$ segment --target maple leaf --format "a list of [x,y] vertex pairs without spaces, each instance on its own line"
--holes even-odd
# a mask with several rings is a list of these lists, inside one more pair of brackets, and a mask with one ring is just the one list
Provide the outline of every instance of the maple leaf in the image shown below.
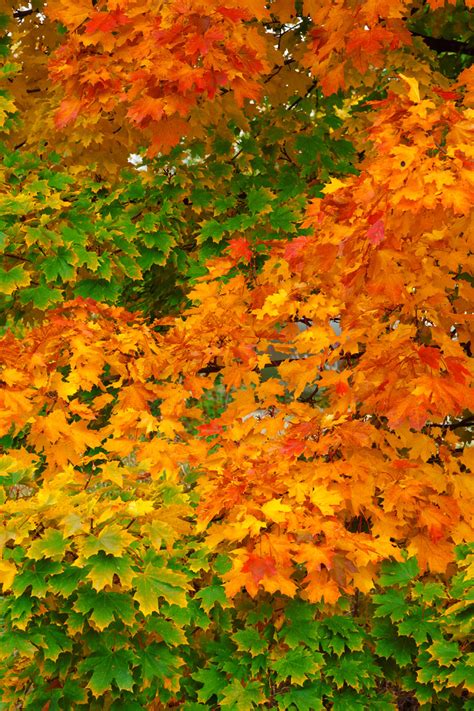
[[148,564],[133,580],[133,585],[136,589],[134,599],[138,602],[141,612],[145,615],[149,615],[153,612],[159,610],[158,603],[158,599],[161,597],[168,602],[183,607],[187,605],[187,600],[185,592],[187,588],[187,580],[183,574],[174,571]]
[[434,542],[432,536],[421,533],[412,537],[409,543],[408,548],[409,553],[416,556],[422,571],[428,569],[434,572],[444,572],[452,559],[453,549],[453,545],[445,540],[437,539]]
[[60,129],[64,128],[78,117],[83,105],[82,100],[78,98],[72,98],[70,99],[64,99],[61,103],[54,117],[55,125]]
[[367,236],[370,241],[373,245],[377,245],[381,243],[385,239],[385,235],[384,224],[382,220],[378,220],[370,226],[367,232]]
[[134,683],[132,674],[131,665],[134,659],[132,654],[129,650],[121,649],[116,650],[103,650],[101,654],[93,654],[88,659],[83,662],[82,667],[84,671],[93,671],[89,680],[88,685],[95,697],[100,697],[106,691],[112,688],[112,683],[115,683],[120,690],[132,690]]
[[[273,703],[275,690],[282,708],[368,708],[394,705],[377,658],[406,665],[414,703],[457,707],[468,683],[468,660],[462,641],[469,633],[470,560],[463,542],[472,539],[471,332],[472,113],[473,73],[466,65],[465,10],[458,3],[348,2],[209,2],[172,0],[166,3],[50,0],[39,15],[34,8],[18,8],[0,20],[8,30],[0,52],[11,59],[1,71],[9,86],[0,101],[3,144],[0,220],[2,324],[0,378],[1,430],[0,491],[5,559],[0,564],[4,634],[0,644],[3,703],[13,708],[24,702],[88,706],[148,707],[152,698],[170,706],[200,703],[232,709]],[[404,686],[395,668],[392,688]],[[128,172],[121,169],[138,149]]]
[[408,84],[409,89],[408,96],[411,101],[415,103],[420,103],[420,97],[418,81],[415,78],[406,76],[400,72],[399,76]]
[[40,538],[33,542],[28,551],[28,555],[29,557],[37,560],[44,557],[53,558],[62,558],[67,548],[68,544],[60,530],[48,529],[46,533]]
[[128,24],[132,20],[119,9],[109,12],[97,12],[85,25],[85,34],[92,34],[96,32],[111,32],[115,30],[120,26]]
[[282,503],[281,499],[272,499],[272,500],[262,505],[261,509],[266,518],[267,518],[278,523],[282,522],[287,518],[286,514],[291,511],[291,506]]
[[92,556],[102,551],[107,554],[120,556],[126,547],[131,543],[133,539],[131,535],[117,524],[106,525],[97,535],[89,535],[81,546],[82,550],[82,554],[86,557]]
[[326,489],[323,485],[318,485],[313,487],[312,487],[310,495],[311,500],[319,509],[324,515],[333,515],[335,508],[341,503],[342,499],[341,495],[338,491]]
[[250,244],[248,240],[244,237],[240,237],[238,238],[234,238],[229,241],[229,252],[233,259],[237,260],[237,261],[241,259],[248,260],[252,259],[253,254],[250,248]]
[[0,560],[0,581],[2,584],[4,591],[10,588],[17,572],[17,568],[12,562],[5,560]]
[[242,572],[250,574],[255,584],[257,584],[266,576],[270,577],[276,575],[276,569],[275,560],[270,556],[266,556],[262,557],[251,553],[245,561],[242,567]]

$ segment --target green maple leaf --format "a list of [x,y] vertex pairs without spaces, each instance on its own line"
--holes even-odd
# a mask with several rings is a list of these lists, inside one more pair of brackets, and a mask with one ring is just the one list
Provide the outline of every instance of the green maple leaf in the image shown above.
[[57,190],[62,190],[75,182],[73,177],[54,171],[56,172],[50,172],[48,176],[48,184],[53,188]]
[[53,576],[49,580],[49,589],[53,592],[61,595],[66,598],[70,596],[77,588],[80,582],[83,578],[83,570],[72,566],[67,568],[58,574]]
[[67,615],[67,628],[71,634],[76,633],[83,633],[85,622],[86,624],[86,618],[83,614],[70,610]]
[[210,585],[197,592],[193,598],[201,600],[201,606],[206,613],[217,603],[218,603],[224,608],[229,606],[225,592],[224,587],[220,585]]
[[130,624],[133,621],[135,613],[130,597],[121,593],[100,591],[99,593],[93,589],[80,589],[78,593],[78,598],[74,605],[76,611],[84,614],[91,613],[90,618],[101,631],[111,624],[116,616],[126,624]]
[[288,646],[295,647],[301,642],[315,650],[319,648],[320,644],[324,644],[324,640],[328,637],[328,632],[320,623],[314,619],[315,613],[314,606],[309,603],[296,599],[288,601],[285,610],[286,621],[279,632],[278,637],[283,639]]
[[21,631],[15,631],[9,630],[8,633],[3,633],[0,637],[0,653],[2,660],[6,659],[14,654],[24,657],[32,658],[35,654],[36,648],[28,638],[28,633]]
[[382,566],[379,579],[380,585],[387,587],[395,585],[405,585],[411,581],[419,572],[419,567],[416,558],[412,557],[405,561],[397,562],[385,561]]
[[142,277],[142,273],[140,268],[135,259],[127,254],[123,254],[118,256],[117,254],[116,261],[120,266],[124,274],[129,277],[133,279],[138,279]]
[[79,680],[68,678],[66,678],[62,687],[60,690],[60,700],[65,708],[75,708],[80,704],[82,705],[87,703],[87,692],[81,685]]
[[10,616],[13,627],[25,627],[25,622],[32,617],[34,607],[36,608],[35,600],[29,594],[22,594],[22,595],[10,601]]
[[302,685],[312,675],[319,671],[323,664],[324,658],[322,654],[304,649],[302,646],[297,648],[288,650],[282,657],[271,662],[270,667],[276,672],[278,680],[283,681],[289,678],[293,684]]
[[451,666],[458,659],[461,654],[458,643],[456,642],[452,642],[442,639],[434,642],[429,646],[427,650],[431,657],[442,666]]
[[263,702],[264,698],[261,684],[256,681],[249,682],[244,686],[235,678],[232,683],[225,688],[220,701],[220,709],[231,711],[251,711],[255,706]]
[[45,560],[39,560],[34,563],[34,568],[25,568],[21,573],[17,574],[12,585],[12,590],[16,596],[22,595],[25,590],[31,586],[31,595],[38,597],[43,597],[46,593],[48,586],[48,582],[47,578],[51,575],[58,573],[61,569],[61,563]]
[[269,205],[271,197],[268,191],[262,188],[250,189],[247,196],[247,202],[249,209],[252,214],[260,213]]
[[119,293],[119,284],[116,282],[110,282],[105,278],[99,278],[95,279],[85,279],[77,282],[74,289],[74,295],[79,296],[92,298],[97,301],[115,301]]
[[53,529],[48,529],[43,536],[32,543],[27,553],[28,557],[38,560],[38,559],[47,557],[50,558],[62,558],[69,544],[60,531]]
[[232,561],[229,556],[223,554],[219,554],[216,558],[213,566],[215,571],[221,576],[228,572],[232,569]]
[[194,680],[197,681],[203,685],[197,692],[197,697],[200,702],[207,703],[210,698],[215,695],[218,695],[227,687],[228,683],[226,676],[219,671],[216,667],[211,666],[210,668],[203,669],[191,675]]
[[329,649],[339,655],[343,652],[346,647],[351,650],[356,651],[362,650],[364,645],[364,635],[363,630],[353,619],[337,615],[333,615],[324,620],[322,626],[331,633],[331,637],[322,643],[323,649]]
[[93,556],[88,559],[88,564],[92,564],[90,569],[86,576],[91,582],[93,587],[97,590],[101,590],[107,586],[112,586],[114,574],[119,577],[122,587],[129,587],[133,578],[136,574],[131,565],[131,560],[127,555],[121,558],[106,554],[101,550],[97,555]]
[[190,195],[190,199],[194,206],[199,207],[205,207],[212,203],[213,197],[212,192],[206,189],[200,188],[196,188],[191,191]]
[[33,287],[22,290],[20,297],[20,301],[25,304],[27,303],[31,303],[38,308],[43,310],[52,305],[62,300],[63,296],[60,290],[50,288],[44,284],[37,287]]
[[417,648],[414,642],[411,638],[403,636],[399,636],[396,628],[387,620],[376,621],[373,627],[373,633],[376,639],[375,650],[379,656],[388,659],[394,659],[401,666],[409,665],[417,653]]
[[222,238],[225,231],[225,226],[219,222],[213,219],[204,222],[200,234],[198,238],[198,244],[201,244],[210,238],[214,242],[219,242]]
[[17,265],[12,268],[13,269],[7,270],[0,268],[0,293],[10,294],[18,288],[23,286],[27,286],[30,282],[30,276],[21,265]]
[[[367,697],[361,695],[357,692],[351,689],[344,689],[333,694],[332,699],[333,703],[332,708],[335,711],[365,711],[370,708],[376,709],[378,711],[379,707],[375,705],[370,706]],[[382,706],[381,705],[380,709],[387,708]],[[393,709],[393,705],[389,708]]]
[[181,628],[172,622],[161,617],[152,616],[147,619],[146,628],[147,632],[152,632],[160,635],[168,646],[178,646],[186,643],[186,636]]
[[428,604],[430,604],[439,599],[445,597],[445,589],[443,585],[439,583],[430,582],[424,583],[418,580],[413,586],[412,597],[419,599]]
[[368,671],[364,667],[363,660],[356,658],[354,654],[345,654],[336,661],[328,663],[326,666],[325,673],[327,677],[332,678],[337,687],[340,688],[345,684],[359,690],[365,685],[363,681],[368,675]]
[[296,647],[299,643],[303,643],[307,646],[315,650],[319,648],[320,644],[325,644],[324,630],[319,622],[313,620],[302,625],[293,623],[283,625],[279,633],[279,638],[283,639],[288,646],[292,647]]
[[142,247],[140,250],[140,255],[137,259],[137,263],[140,269],[147,270],[152,266],[156,264],[162,266],[166,263],[168,257],[159,250],[151,248]]
[[377,606],[374,613],[374,617],[381,617],[388,616],[393,622],[401,620],[405,617],[408,611],[408,606],[404,594],[398,590],[389,590],[385,592],[386,593],[373,595],[373,600]]
[[113,650],[107,650],[103,649],[100,654],[94,654],[87,658],[81,665],[81,671],[92,671],[92,674],[88,682],[87,686],[96,697],[103,695],[105,691],[111,689],[114,683],[121,690],[125,690],[132,691],[134,683],[133,677],[131,671],[131,664],[135,659],[131,651],[123,649]]
[[107,527],[96,535],[89,535],[85,542],[82,550],[84,557],[88,558],[102,551],[107,554],[116,555],[120,555],[124,547],[123,538],[123,532],[121,528],[115,525]]
[[324,696],[331,691],[330,686],[322,681],[314,681],[301,688],[293,689],[279,696],[279,708],[286,709],[294,707],[299,711],[320,711],[325,708],[324,703]]
[[40,644],[44,651],[44,657],[53,661],[56,661],[61,653],[72,650],[72,641],[68,636],[63,629],[52,625],[44,626],[41,629],[42,640]]
[[472,664],[469,664],[463,661],[457,661],[455,669],[449,674],[448,679],[453,686],[457,686],[461,684],[466,686],[467,689],[472,693],[474,690],[474,669]]
[[428,654],[425,652],[419,655],[418,662],[419,667],[417,671],[417,681],[422,684],[432,684],[435,686],[439,686],[442,682],[447,680],[448,676],[449,670],[442,669],[438,663],[430,659]]
[[247,629],[241,630],[232,635],[232,638],[235,642],[239,651],[246,651],[250,652],[251,656],[256,656],[265,652],[268,647],[268,642],[264,639],[262,639],[256,629]]
[[97,253],[93,251],[87,250],[84,246],[75,244],[74,246],[74,250],[77,260],[77,266],[79,267],[84,265],[93,272],[97,270],[99,262]]
[[429,615],[423,607],[419,606],[410,609],[408,614],[403,621],[398,623],[397,627],[401,635],[412,637],[418,645],[427,640],[429,635],[434,639],[440,636],[439,626]]
[[184,574],[162,567],[158,567],[152,563],[148,563],[143,572],[137,575],[133,580],[133,585],[136,589],[134,598],[138,603],[141,611],[144,615],[148,615],[155,611],[159,611],[158,600],[161,597],[169,603],[184,607],[187,605],[186,589],[187,587],[187,579]]
[[158,643],[154,642],[141,649],[137,649],[136,653],[141,666],[140,673],[141,678],[150,684],[157,679],[169,679],[179,674],[179,668],[183,665],[183,661],[175,652],[170,650],[164,643]]
[[270,215],[270,222],[272,226],[277,229],[280,229],[286,232],[291,232],[295,231],[297,218],[290,208],[283,206],[278,206],[273,209]]
[[70,250],[63,247],[59,247],[55,256],[50,256],[45,259],[41,266],[44,273],[48,281],[54,281],[58,278],[64,281],[72,279],[75,274],[75,269],[76,257]]

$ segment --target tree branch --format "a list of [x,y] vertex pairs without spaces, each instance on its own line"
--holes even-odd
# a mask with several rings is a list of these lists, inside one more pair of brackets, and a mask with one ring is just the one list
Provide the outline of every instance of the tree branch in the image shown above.
[[40,11],[36,8],[29,8],[25,9],[21,9],[15,10],[13,12],[13,17],[16,19],[23,19],[28,16],[35,13],[37,13]]
[[452,430],[463,427],[469,427],[474,425],[474,415],[470,415],[466,417],[466,418],[447,423],[427,423],[427,426],[431,427],[435,427],[443,429],[450,429]]
[[470,43],[457,40],[434,37],[430,37],[417,32],[412,32],[412,36],[421,38],[427,46],[437,52],[447,52],[474,56],[474,45]]
[[17,260],[25,262],[32,262],[32,260],[26,257],[14,254],[14,253],[7,252],[3,252],[3,256],[6,257]]
[[307,91],[306,91],[304,95],[300,96],[291,103],[287,108],[287,110],[291,110],[292,109],[297,105],[304,99],[308,97],[317,86],[318,82],[316,80],[311,83],[311,84]]
[[[227,365],[219,365],[215,363],[211,363],[197,371],[197,375],[206,375],[222,371],[226,367],[230,367]],[[299,360],[304,360],[304,358],[298,358],[292,357],[284,358],[279,359],[271,360],[263,367],[277,367],[285,362],[291,362]],[[256,366],[252,371],[258,372],[261,370]]]

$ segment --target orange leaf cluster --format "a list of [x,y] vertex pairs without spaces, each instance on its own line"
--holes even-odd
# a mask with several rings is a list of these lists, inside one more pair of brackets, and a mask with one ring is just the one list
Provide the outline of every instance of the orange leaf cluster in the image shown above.
[[[247,281],[241,274],[222,282],[219,277],[239,262],[240,254],[232,244],[229,258],[217,259],[191,295],[194,305],[165,337],[176,376],[198,398],[200,377],[220,377],[230,397],[222,414],[200,430],[200,437],[188,441],[188,459],[200,462],[198,521],[210,547],[231,550],[235,565],[227,577],[227,594],[234,595],[243,585],[252,596],[259,588],[294,595],[298,589],[310,600],[335,601],[343,591],[370,590],[378,563],[406,546],[424,569],[442,573],[453,559],[453,546],[473,536],[472,450],[462,444],[463,414],[472,404],[472,367],[467,344],[472,338],[473,287],[461,275],[472,272],[472,219],[473,191],[471,110],[450,100],[420,99],[416,81],[404,76],[397,87],[400,93],[392,93],[375,107],[369,135],[371,143],[359,175],[344,182],[334,179],[308,210],[306,224],[313,232],[286,245],[277,242],[261,273]],[[202,458],[202,437],[210,437],[207,457]],[[325,408],[315,407],[318,395],[326,400]]]
[[[396,67],[401,65],[404,60],[399,50],[412,46],[413,38],[407,26],[406,20],[413,10],[413,3],[409,0],[390,0],[382,2],[378,0],[339,0],[329,3],[318,0],[305,0],[304,5],[314,25],[310,32],[309,48],[303,59],[303,64],[311,69],[312,74],[317,77],[324,92],[328,94],[360,84],[375,85],[380,79],[376,70],[391,64]],[[427,4],[433,9],[443,6],[445,0],[430,0]],[[466,6],[472,6],[472,0],[466,0]]]
[[70,13],[70,5],[62,0],[53,0],[47,7],[48,18],[61,21],[69,30],[67,40],[56,52],[50,63],[50,74],[53,81],[61,83],[66,95],[56,115],[56,127],[63,128],[83,113],[93,115],[112,111],[122,103],[126,108],[129,122],[148,132],[152,139],[150,155],[176,144],[187,131],[186,121],[192,109],[204,100],[213,98],[217,91],[231,91],[240,105],[244,99],[256,99],[260,94],[259,76],[269,68],[266,61],[266,42],[259,31],[247,23],[253,16],[266,14],[263,5],[260,9],[250,2],[185,0],[169,2],[139,2],[135,0],[100,2],[94,6],[87,2],[78,3],[75,12]]
[[[141,465],[140,478],[160,478],[165,471],[172,480],[179,473],[179,447],[171,440],[184,428],[179,420],[181,395],[176,389],[174,402],[169,401],[161,417],[154,416],[149,405],[162,395],[162,389],[150,381],[172,371],[170,365],[160,351],[152,328],[124,310],[99,304],[91,300],[79,300],[50,311],[48,321],[20,340],[8,334],[1,339],[2,360],[0,401],[1,407],[0,429],[3,435],[24,433],[24,445],[45,460],[44,478],[51,477],[70,465],[80,468],[91,463],[98,467],[107,461],[121,461],[128,456]],[[88,474],[77,475],[86,481]]]

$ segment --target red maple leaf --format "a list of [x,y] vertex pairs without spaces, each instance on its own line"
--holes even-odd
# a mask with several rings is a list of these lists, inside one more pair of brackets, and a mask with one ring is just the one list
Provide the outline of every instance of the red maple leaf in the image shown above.
[[119,9],[111,12],[98,12],[87,24],[85,28],[85,34],[92,34],[99,31],[102,32],[110,32],[118,28],[119,26],[127,24],[132,21]]
[[238,261],[238,260],[243,259],[248,260],[252,259],[253,254],[250,248],[250,244],[248,240],[244,237],[234,238],[235,239],[230,240],[229,245],[229,251],[231,256]]
[[439,349],[431,347],[424,346],[420,346],[418,350],[418,354],[421,361],[426,364],[430,367],[436,370],[439,370],[440,358],[441,354]]
[[377,245],[385,239],[384,225],[383,221],[380,219],[375,222],[375,223],[371,225],[367,232],[367,236],[373,245]]
[[252,576],[255,583],[258,584],[263,577],[268,576],[272,576],[276,574],[276,568],[274,559],[270,556],[261,557],[253,554],[250,554],[247,560],[242,567],[242,572],[251,573]]

